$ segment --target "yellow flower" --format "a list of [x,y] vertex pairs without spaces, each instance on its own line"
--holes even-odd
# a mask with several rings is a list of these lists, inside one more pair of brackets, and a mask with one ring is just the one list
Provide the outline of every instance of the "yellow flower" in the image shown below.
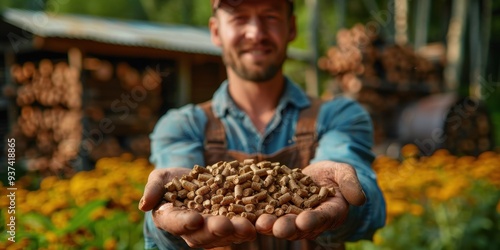
[[40,189],[44,190],[48,190],[52,188],[53,188],[54,184],[58,182],[58,178],[55,176],[48,176],[43,179],[40,184]]
[[114,238],[110,238],[108,239],[104,242],[104,246],[103,246],[105,250],[112,250],[116,249],[118,244],[117,245],[117,241]]
[[56,212],[51,215],[51,220],[54,225],[58,228],[63,228],[67,226],[69,224],[68,223],[73,216],[74,215],[74,211],[70,209],[66,209],[61,211]]
[[54,232],[48,231],[44,234],[45,236],[45,237],[49,243],[53,243],[57,242],[58,238],[56,234]]
[[389,222],[391,219],[403,214],[407,211],[408,211],[408,207],[409,207],[407,202],[402,200],[392,199],[394,200],[387,200],[387,218]]
[[383,237],[380,235],[380,231],[378,231],[374,234],[373,241],[375,245],[380,246],[384,243]]
[[143,213],[138,212],[138,209],[134,209],[134,211],[130,211],[128,214],[128,220],[133,223],[136,223],[140,221],[143,217]]
[[129,153],[125,153],[120,156],[120,160],[127,162],[129,162],[133,160],[134,158],[135,157],[131,154]]
[[424,210],[424,209],[421,205],[417,204],[411,204],[409,210],[412,215],[417,216],[421,216],[423,214]]
[[110,212],[105,208],[107,207],[100,207],[96,209],[96,210],[91,213],[90,218],[94,221],[99,220],[108,216]]
[[404,146],[403,146],[401,150],[401,153],[404,158],[415,157],[416,157],[420,154],[420,150],[419,149],[416,145],[412,144],[408,144]]

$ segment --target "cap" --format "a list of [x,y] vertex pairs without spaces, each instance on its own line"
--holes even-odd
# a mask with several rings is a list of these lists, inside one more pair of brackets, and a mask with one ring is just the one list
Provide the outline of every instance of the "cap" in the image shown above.
[[[219,6],[221,2],[221,0],[211,0],[211,2],[213,10],[217,9]],[[243,0],[233,0],[234,4],[240,3],[241,1],[245,1]],[[285,0],[293,6],[294,0]]]

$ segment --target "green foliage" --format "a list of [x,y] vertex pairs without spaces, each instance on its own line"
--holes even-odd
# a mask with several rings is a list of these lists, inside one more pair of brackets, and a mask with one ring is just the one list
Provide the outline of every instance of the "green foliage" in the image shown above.
[[[18,238],[29,238],[31,242],[29,246],[36,247],[41,247],[56,246],[67,247],[72,244],[65,242],[64,238],[70,238],[73,244],[77,244],[81,248],[98,247],[102,247],[108,239],[117,239],[120,245],[119,249],[129,249],[133,246],[142,245],[141,239],[141,233],[142,227],[138,224],[131,223],[127,219],[127,215],[123,212],[117,212],[108,217],[98,220],[93,220],[91,214],[104,205],[104,201],[94,201],[80,208],[75,215],[65,227],[59,228],[50,221],[47,217],[34,213],[27,214],[22,217],[20,223],[25,224],[29,223],[36,227],[40,227],[51,233],[45,234],[34,234],[22,228],[18,228]],[[57,240],[51,238],[55,236]]]
[[[10,210],[8,200],[0,199],[0,230],[5,231],[13,225],[8,225],[11,216],[15,216],[15,242],[7,241],[0,241],[0,249],[143,249],[144,245],[142,230],[144,213],[137,209],[148,175],[153,168],[146,159],[133,159],[131,155],[125,154],[120,157],[100,159],[93,170],[79,172],[67,180],[52,176],[45,177],[39,184],[39,188],[34,190],[26,189],[32,185],[27,182],[34,181],[38,183],[37,178],[29,178],[36,172],[25,176],[17,181],[16,186],[15,215]],[[5,197],[10,192],[0,186],[0,194]]]
[[57,14],[62,13],[81,14],[124,19],[131,19],[144,20],[146,19],[146,15],[142,8],[141,4],[136,0],[125,0],[127,1],[119,0],[93,1],[82,0],[47,0],[45,6],[46,11]]
[[431,202],[426,205],[424,213],[419,216],[405,214],[393,220],[376,234],[375,243],[364,241],[348,244],[348,250],[367,249],[402,249],[415,250],[438,249],[498,249],[500,245],[500,239],[497,234],[500,230],[500,212],[497,207],[500,199],[500,190],[496,187],[484,180],[480,180],[473,183],[470,189],[464,190],[464,194],[442,202]]
[[42,1],[24,0],[0,0],[0,11],[6,8],[12,8],[27,9],[38,10],[42,10],[44,7],[43,3],[40,2]]
[[160,1],[156,0],[139,0],[139,1],[146,13],[148,20],[157,22],[174,23],[179,23],[206,27],[208,23],[208,19],[211,15],[211,11],[210,4],[205,0],[177,1],[179,0],[166,0]]
[[[85,249],[92,247],[102,247],[112,241],[117,243],[117,249],[139,249],[143,246],[142,235],[142,223],[133,223],[128,220],[128,216],[126,212],[117,210],[105,217],[98,220],[94,219],[94,214],[107,205],[105,201],[96,200],[89,203],[77,209],[74,215],[65,226],[61,227],[57,225],[46,216],[32,212],[19,216],[19,220],[16,227],[16,239],[21,240],[28,240],[26,246],[32,249],[52,247],[59,247],[64,248],[72,246]],[[0,227],[4,232],[4,228]]]

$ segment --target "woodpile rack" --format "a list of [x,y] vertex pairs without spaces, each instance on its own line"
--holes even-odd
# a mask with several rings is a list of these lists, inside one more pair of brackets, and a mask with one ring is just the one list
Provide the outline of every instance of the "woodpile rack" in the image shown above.
[[29,61],[19,64],[14,64],[11,69],[12,78],[17,86],[14,96],[19,109],[19,114],[16,125],[13,131],[13,135],[17,140],[17,151],[26,156],[28,169],[34,171],[39,171],[43,173],[67,175],[71,170],[71,162],[77,158],[82,138],[82,126],[81,122],[82,116],[82,87],[79,70],[70,66],[64,61],[55,61],[48,59],[44,59],[37,63]]
[[[89,90],[86,98],[84,111],[87,118],[87,128],[88,135],[83,144],[92,161],[108,156],[116,156],[126,152],[131,152],[134,156],[147,158],[150,153],[149,148],[149,133],[151,133],[165,103],[169,106],[173,106],[175,87],[172,82],[164,83],[165,78],[174,77],[169,72],[173,71],[173,65],[164,62],[160,68],[160,64],[142,64],[132,65],[134,60],[112,59],[90,57],[83,60],[86,71],[86,86]],[[161,88],[167,88],[166,96],[161,95],[166,93]]]
[[[5,126],[0,126],[0,136],[4,138],[11,136],[16,138],[16,157],[21,169],[39,171],[44,175],[67,175],[80,170],[91,170],[98,159],[130,153],[137,157],[149,158],[149,136],[158,118],[171,108],[183,106],[188,103],[199,103],[208,100],[226,76],[219,49],[211,43],[208,30],[184,25],[164,25],[149,22],[120,20],[100,17],[68,14],[48,15],[44,12],[13,9],[7,9],[0,14],[0,27],[7,36],[0,37],[0,51],[1,61],[0,86],[5,96],[0,99],[0,119],[6,120]],[[44,25],[31,21],[40,16],[45,16]]]
[[151,63],[151,61],[126,58],[88,56],[81,58],[79,66],[70,66],[68,60],[57,58],[44,58],[38,61],[32,58],[12,65],[10,71],[13,84],[5,90],[16,105],[16,118],[10,135],[16,138],[18,155],[22,156],[29,171],[37,171],[44,175],[72,176],[76,170],[92,168],[93,164],[100,158],[118,156],[128,151],[136,157],[148,158],[150,153],[149,136],[164,106],[174,106],[175,86],[170,78],[176,74],[160,74],[173,70],[173,63],[165,59],[160,63]]
[[[488,114],[484,107],[479,108],[479,102],[471,99],[465,101],[477,103],[477,107],[472,109],[464,107],[464,100],[455,96],[446,103],[442,103],[431,97],[445,92],[443,72],[445,65],[443,57],[438,57],[431,60],[414,51],[411,47],[387,43],[366,26],[357,23],[353,28],[340,30],[337,34],[337,45],[330,48],[325,55],[318,62],[318,66],[332,75],[336,86],[333,91],[355,98],[368,110],[374,123],[374,134],[375,144],[382,147],[377,152],[387,154],[387,145],[395,144],[401,146],[406,143],[433,142],[429,144],[421,143],[421,150],[428,155],[432,151],[439,148],[446,148],[457,154],[469,154],[476,155],[492,148],[493,144],[491,124]],[[439,117],[432,117],[428,111],[416,107],[426,105],[438,105]],[[432,133],[437,130],[442,131],[442,135],[436,139]],[[424,130],[417,137],[416,130]],[[465,115],[457,116],[462,109]],[[483,128],[482,132],[477,130],[478,125]],[[421,101],[429,97],[431,101]],[[460,124],[456,125],[457,119]],[[406,112],[406,116],[401,115]]]

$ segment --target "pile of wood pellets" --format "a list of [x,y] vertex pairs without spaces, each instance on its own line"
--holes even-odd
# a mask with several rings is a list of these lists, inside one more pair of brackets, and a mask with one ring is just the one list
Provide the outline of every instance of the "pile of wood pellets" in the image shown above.
[[254,223],[261,214],[273,214],[278,217],[288,214],[298,214],[305,210],[314,208],[330,196],[334,196],[335,192],[333,188],[320,187],[314,183],[310,176],[303,174],[300,169],[292,169],[277,162],[263,161],[255,163],[253,159],[247,159],[242,162],[236,161],[226,162],[222,161],[207,167],[195,165],[190,173],[179,178],[175,178],[165,185],[166,192],[164,198],[167,202],[171,202],[176,207],[181,207],[197,211],[204,214],[221,215],[231,218],[238,216],[244,217]]

